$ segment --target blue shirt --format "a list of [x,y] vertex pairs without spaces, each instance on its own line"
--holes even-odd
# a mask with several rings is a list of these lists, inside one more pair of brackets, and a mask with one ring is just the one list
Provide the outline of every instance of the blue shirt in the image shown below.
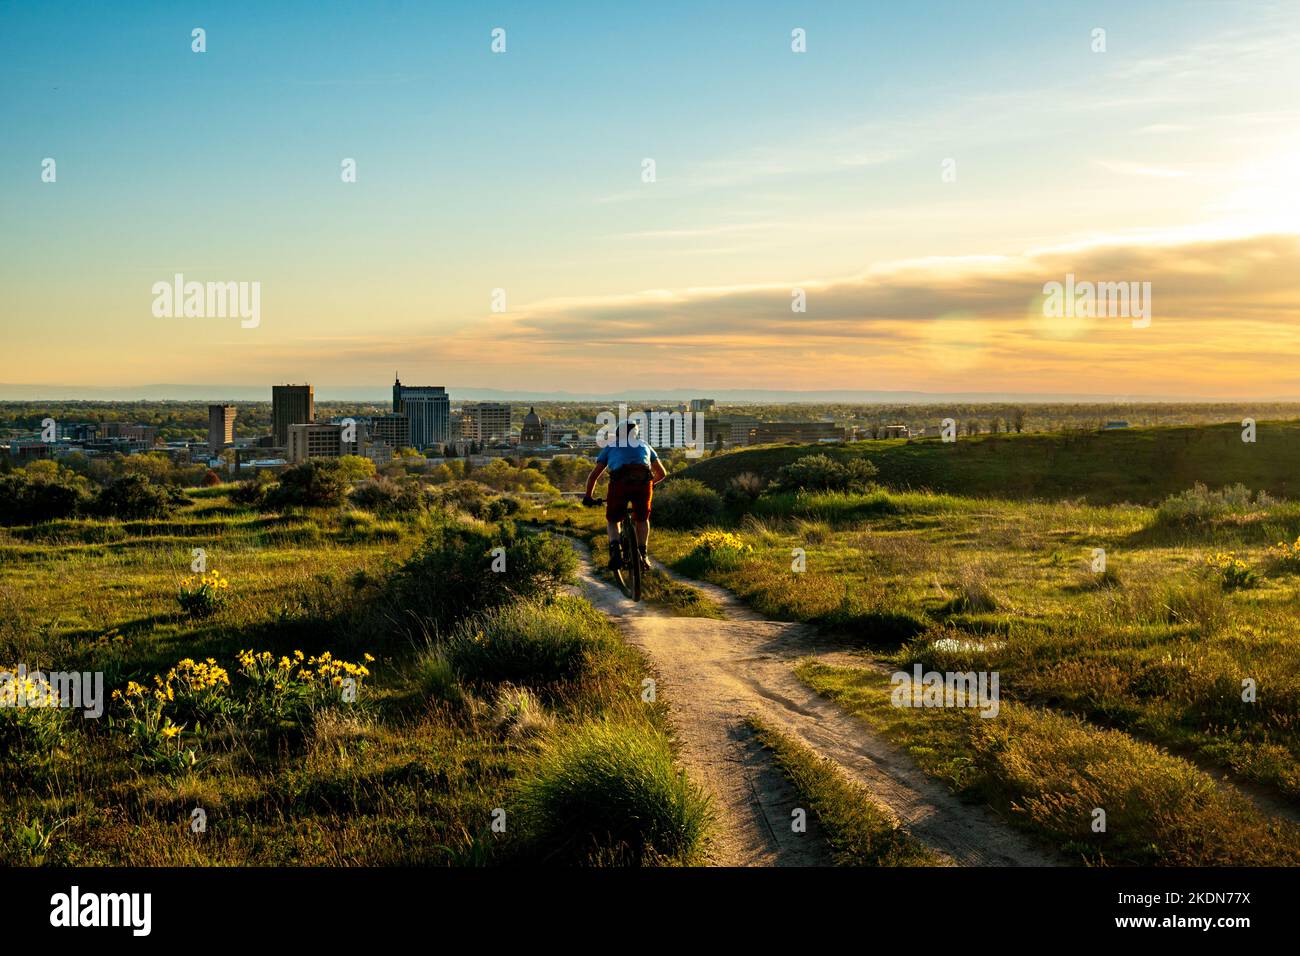
[[635,446],[628,444],[620,445],[611,443],[602,448],[596,458],[596,462],[605,466],[612,472],[630,464],[637,464],[648,466],[654,461],[658,461],[659,457],[655,451],[647,442],[639,441]]

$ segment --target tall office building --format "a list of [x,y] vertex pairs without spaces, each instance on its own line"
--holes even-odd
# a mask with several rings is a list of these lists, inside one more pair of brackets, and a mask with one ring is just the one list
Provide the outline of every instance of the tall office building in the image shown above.
[[208,408],[209,412],[208,435],[208,446],[214,454],[234,442],[234,423],[236,415],[236,409],[234,405],[218,404],[210,404]]
[[370,437],[377,441],[381,441],[394,449],[411,447],[410,426],[409,420],[405,415],[397,414],[383,415],[373,417],[370,422]]
[[410,444],[419,449],[448,441],[450,412],[449,398],[443,386],[404,386],[396,376],[393,391],[393,413],[405,416],[409,420]]
[[355,444],[343,442],[344,425],[331,423],[307,424],[294,423],[288,427],[286,445],[288,462],[296,464],[315,458],[337,458],[353,452]]
[[311,385],[273,385],[272,406],[272,421],[274,445],[278,447],[288,447],[289,426],[297,424],[314,423],[314,391]]
[[462,431],[464,440],[477,442],[484,445],[508,440],[511,432],[510,427],[511,405],[504,403],[480,402],[463,405]]

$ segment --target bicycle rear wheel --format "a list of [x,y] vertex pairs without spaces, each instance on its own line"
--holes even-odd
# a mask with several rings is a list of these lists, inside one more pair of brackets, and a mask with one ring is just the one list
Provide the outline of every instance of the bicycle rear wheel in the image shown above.
[[641,601],[641,589],[643,568],[636,542],[635,533],[630,538],[630,551],[632,556],[630,560],[632,583],[631,587],[633,600],[637,602]]
[[[615,573],[621,587],[626,591],[631,591],[631,586],[630,577],[631,569],[626,563],[625,557],[622,564]],[[620,548],[620,553],[625,549]]]

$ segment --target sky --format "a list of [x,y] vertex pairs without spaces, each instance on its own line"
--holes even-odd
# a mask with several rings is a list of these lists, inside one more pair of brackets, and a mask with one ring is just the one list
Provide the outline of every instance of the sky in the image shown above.
[[[210,383],[312,382],[321,396],[334,387],[390,382],[520,390],[852,389],[1300,399],[1300,56],[1300,4],[1288,2],[896,3],[45,3],[0,1],[0,385]],[[154,287],[180,273],[189,281],[259,283],[259,321],[246,329],[237,316],[157,316]],[[1044,285],[1077,281],[1150,283],[1151,320],[1045,315]],[[206,52],[193,51],[193,29],[205,30]],[[806,52],[792,51],[793,30],[804,30]],[[494,29],[504,30],[505,52],[492,51]]]

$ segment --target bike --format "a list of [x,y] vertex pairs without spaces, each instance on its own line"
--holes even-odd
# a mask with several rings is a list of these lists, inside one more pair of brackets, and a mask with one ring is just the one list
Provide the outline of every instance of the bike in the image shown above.
[[[643,574],[645,570],[636,538],[634,521],[629,503],[622,518],[619,522],[619,540],[620,566],[616,573],[620,583],[637,603],[641,600]],[[592,507],[604,504],[604,499],[592,498]]]

